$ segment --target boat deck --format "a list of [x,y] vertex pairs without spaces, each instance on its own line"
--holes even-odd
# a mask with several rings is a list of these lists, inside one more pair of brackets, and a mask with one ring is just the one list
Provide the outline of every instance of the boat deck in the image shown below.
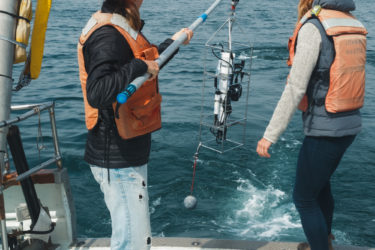
[[[163,238],[153,238],[151,250],[296,250],[298,243],[288,242],[268,242],[256,241],[234,240],[224,240],[201,238],[174,238],[167,237]],[[69,248],[69,250],[110,250],[110,238],[102,238],[100,239],[79,239],[77,243]],[[375,250],[375,248],[350,246],[333,245],[335,250]]]

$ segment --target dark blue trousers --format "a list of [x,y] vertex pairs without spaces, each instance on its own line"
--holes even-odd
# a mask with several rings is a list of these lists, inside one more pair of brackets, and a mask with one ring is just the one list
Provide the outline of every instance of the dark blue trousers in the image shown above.
[[300,150],[297,167],[295,184],[293,194],[293,199],[296,207],[300,215],[302,226],[308,241],[312,250],[328,250],[328,236],[331,232],[331,228],[334,208],[334,200],[331,192],[330,179],[337,167],[344,153],[353,141],[356,136],[334,137],[312,137],[306,136]]

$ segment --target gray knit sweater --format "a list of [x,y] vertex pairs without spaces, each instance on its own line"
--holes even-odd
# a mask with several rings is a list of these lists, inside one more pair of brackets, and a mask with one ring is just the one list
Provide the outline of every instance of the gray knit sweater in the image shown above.
[[303,25],[299,32],[298,36],[296,52],[293,63],[291,68],[288,82],[275,109],[272,117],[266,129],[263,137],[272,143],[276,143],[281,134],[283,133],[291,119],[306,91],[311,76],[319,57],[322,39],[319,30],[312,23],[308,23]]

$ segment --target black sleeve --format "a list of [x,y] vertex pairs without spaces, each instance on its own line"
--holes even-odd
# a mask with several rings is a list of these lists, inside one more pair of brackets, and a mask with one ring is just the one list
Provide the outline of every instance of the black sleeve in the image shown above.
[[128,84],[132,82],[136,78],[143,75],[147,72],[147,64],[141,60],[135,59],[130,47],[125,38],[114,28],[110,26],[104,26],[94,32],[84,45],[83,51],[85,62],[85,67],[88,74],[86,90],[87,90],[87,98],[90,105],[95,108],[101,108],[110,106],[116,99],[117,94],[124,90]]
[[158,47],[158,51],[160,55],[168,46],[174,42],[175,41],[170,38],[167,38],[166,40],[161,43]]
[[[158,51],[160,55],[169,45],[170,45],[175,41],[170,38],[167,39],[158,46]],[[160,66],[160,68],[162,68],[177,54],[179,50],[179,47],[166,61],[163,65]]]

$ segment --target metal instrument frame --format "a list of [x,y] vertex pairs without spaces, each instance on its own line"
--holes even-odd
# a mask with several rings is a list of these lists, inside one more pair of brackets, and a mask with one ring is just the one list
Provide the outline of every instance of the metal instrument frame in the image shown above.
[[[204,72],[202,91],[201,110],[199,137],[199,142],[202,148],[203,147],[221,154],[243,146],[246,140],[246,128],[248,113],[248,104],[250,88],[251,67],[252,63],[253,47],[250,42],[247,44],[235,42],[232,41],[232,31],[235,20],[235,11],[232,7],[232,11],[230,16],[213,34],[207,41],[205,45]],[[238,82],[243,86],[242,99],[235,103],[235,106],[244,105],[244,112],[243,117],[237,118],[228,117],[223,125],[217,126],[213,124],[214,117],[211,106],[206,104],[206,101],[212,103],[213,90],[212,83],[220,74],[211,69],[213,67],[208,65],[211,60],[209,62],[209,56],[212,50],[234,53],[246,53],[245,66],[242,72],[244,73],[244,78]],[[212,129],[223,132],[229,128],[237,125],[242,126],[242,138],[234,140],[230,139],[227,139],[223,136],[219,144],[214,137],[214,139],[207,139],[204,133]],[[228,27],[228,41],[220,43],[223,46],[220,46],[216,43],[213,42],[218,35],[227,25]],[[207,100],[209,96],[211,99]],[[225,101],[225,108],[227,105]],[[238,26],[241,31],[242,29]]]

